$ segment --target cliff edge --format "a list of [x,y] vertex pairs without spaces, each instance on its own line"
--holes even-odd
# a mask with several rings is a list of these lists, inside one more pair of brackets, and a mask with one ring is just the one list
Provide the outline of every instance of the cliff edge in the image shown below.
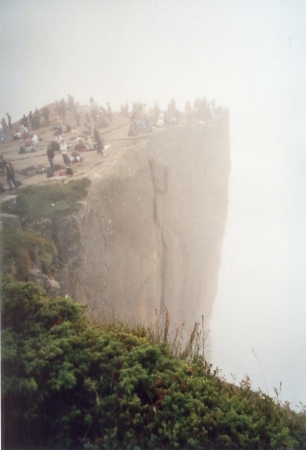
[[77,237],[74,244],[75,250],[70,256],[69,273],[64,271],[60,274],[62,287],[75,301],[89,305],[88,316],[95,321],[122,320],[126,322],[149,324],[153,320],[155,313],[162,314],[168,308],[172,323],[192,323],[204,317],[207,325],[216,293],[222,241],[226,222],[228,197],[228,181],[230,169],[228,118],[228,111],[224,111],[210,128],[180,126],[162,129],[151,135],[144,135],[143,139],[128,140],[123,143],[115,163],[103,169],[103,175],[96,170],[91,179],[91,187],[84,207],[77,217]]

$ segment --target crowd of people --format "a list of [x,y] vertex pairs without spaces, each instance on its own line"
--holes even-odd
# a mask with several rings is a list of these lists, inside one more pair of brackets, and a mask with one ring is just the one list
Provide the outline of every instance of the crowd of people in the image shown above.
[[[89,105],[81,106],[79,102],[75,102],[73,97],[69,95],[67,103],[63,98],[55,104],[55,111],[57,119],[52,128],[54,138],[49,144],[47,148],[47,155],[50,167],[48,172],[48,176],[53,177],[55,173],[55,169],[54,158],[57,151],[61,154],[67,174],[72,174],[71,164],[76,163],[80,164],[83,159],[81,155],[82,152],[96,150],[99,155],[104,155],[103,151],[105,144],[103,136],[99,133],[99,128],[103,128],[110,125],[113,119],[113,116],[110,104],[107,102],[107,108],[100,107],[91,96],[89,100]],[[66,122],[67,111],[71,111],[70,118],[75,120],[75,125],[71,125]],[[85,120],[81,129],[80,125],[81,119]]]
[[[127,101],[125,105],[121,105],[121,114],[130,118],[131,122],[128,134],[130,136],[136,136],[141,133],[152,131],[154,127],[160,128],[166,126],[178,125],[182,116],[177,107],[174,98],[172,98],[168,105],[166,110],[162,111],[159,106],[159,102],[155,102],[153,106],[148,106],[145,104],[138,102],[133,104],[130,114]],[[203,99],[197,98],[192,106],[189,100],[185,103],[185,112],[184,116],[187,117],[189,125],[197,125],[206,127],[216,116],[222,112],[222,106],[215,107],[217,106],[214,98],[210,103],[205,96]]]
[[[40,110],[36,108],[34,112],[30,111],[28,115],[24,115],[17,125],[13,128],[11,116],[6,112],[7,119],[2,117],[0,139],[3,143],[10,135],[13,140],[19,140],[22,144],[18,153],[35,152],[41,141],[37,130],[48,126],[53,133],[54,138],[47,146],[47,156],[49,167],[47,171],[49,177],[53,177],[55,173],[54,159],[57,152],[61,154],[67,175],[72,173],[71,164],[76,163],[80,164],[83,160],[81,152],[95,150],[100,155],[104,156],[105,143],[99,129],[110,126],[113,120],[113,114],[109,102],[105,108],[101,106],[91,96],[87,105],[82,105],[68,94],[67,101],[63,98],[56,102],[51,115],[51,106],[46,106]],[[216,107],[215,99],[209,102],[205,97],[196,99],[192,105],[189,100],[186,102],[184,114],[178,111],[174,97],[170,101],[166,109],[162,111],[157,101],[151,107],[141,102],[133,102],[130,110],[127,99],[121,106],[120,111],[121,115],[130,118],[128,136],[134,137],[142,133],[152,132],[154,128],[178,125],[183,116],[187,117],[189,125],[207,126],[216,116],[222,112],[222,106]],[[9,189],[14,189],[16,184],[13,161],[4,160],[1,167],[6,170]],[[82,121],[83,126],[79,126]]]

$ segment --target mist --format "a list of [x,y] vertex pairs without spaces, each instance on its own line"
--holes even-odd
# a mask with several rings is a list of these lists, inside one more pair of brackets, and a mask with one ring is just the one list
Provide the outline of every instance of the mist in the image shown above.
[[306,166],[305,155],[305,135],[292,134],[289,141],[287,134],[294,120],[299,121],[300,117],[288,116],[285,108],[268,107],[261,119],[269,129],[263,134],[252,133],[250,139],[239,139],[239,132],[232,131],[232,168],[229,193],[229,212],[223,249],[218,293],[210,326],[212,337],[212,362],[220,366],[229,379],[242,378],[246,375],[250,376],[254,388],[260,387],[264,392],[274,395],[274,387],[279,388],[282,382],[280,397],[295,405],[306,401],[306,376],[305,290],[306,247],[304,233],[306,222],[305,199],[306,192],[304,180]]
[[103,107],[108,101],[116,111],[126,99],[130,102],[140,100],[149,104],[158,100],[164,109],[173,96],[182,111],[186,100],[204,96],[230,108],[231,170],[229,197],[229,210],[219,278],[219,288],[210,325],[212,362],[221,368],[231,382],[233,373],[240,379],[246,374],[250,376],[254,388],[259,386],[273,396],[273,388],[282,383],[282,398],[293,403],[306,402],[306,369],[305,284],[306,166],[306,88],[305,84],[306,62],[306,3],[302,0],[272,0],[268,2],[259,0],[167,1],[144,2],[138,0],[124,1],[62,1],[30,0],[26,2],[1,0],[0,100],[2,118],[8,111],[14,121],[30,111],[71,94],[82,104],[88,103],[91,94]]

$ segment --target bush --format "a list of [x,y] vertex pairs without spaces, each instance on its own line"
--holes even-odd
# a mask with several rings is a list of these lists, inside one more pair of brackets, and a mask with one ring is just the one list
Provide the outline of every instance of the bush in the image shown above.
[[14,284],[6,277],[3,282],[2,315],[2,398],[3,436],[5,448],[36,448],[91,449],[224,449],[306,449],[306,428],[300,416],[274,403],[271,398],[261,393],[252,392],[247,381],[239,388],[226,383],[218,377],[218,372],[201,358],[188,362],[172,356],[168,345],[164,342],[152,344],[145,336],[143,330],[129,328],[122,324],[107,326],[92,326],[84,319],[82,307],[67,299],[48,300],[33,283]]
[[[57,184],[41,186],[31,185],[19,190],[18,193],[15,206],[9,206],[10,209],[5,211],[19,216],[26,220],[32,220],[38,217],[61,217],[77,210],[80,206],[80,201],[86,197],[88,185],[90,184],[89,179],[85,178],[78,180],[73,180],[66,184]],[[4,205],[4,209],[9,207]]]
[[2,262],[2,266],[1,269],[3,273],[8,273],[15,277],[16,279],[26,281],[28,280],[29,273],[35,263],[39,264],[43,273],[47,275],[51,274],[54,270],[55,266],[57,251],[55,245],[51,239],[41,235],[40,233],[33,231],[24,231],[17,229],[3,229],[1,235],[0,258]]

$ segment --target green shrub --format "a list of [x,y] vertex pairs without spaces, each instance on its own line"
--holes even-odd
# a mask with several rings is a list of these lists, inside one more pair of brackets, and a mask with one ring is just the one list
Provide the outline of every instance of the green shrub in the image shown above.
[[68,299],[48,300],[33,283],[14,284],[6,277],[3,282],[2,311],[2,432],[5,448],[62,449],[175,449],[306,449],[306,430],[304,418],[275,403],[271,398],[259,392],[252,392],[247,379],[240,387],[227,384],[218,377],[218,372],[200,358],[188,362],[172,356],[169,346],[165,342],[152,344],[145,336],[142,329],[133,329],[121,324],[109,326],[94,326],[87,323],[83,315],[83,308]]
[[66,184],[38,185],[31,185],[19,190],[16,201],[16,205],[10,205],[8,210],[8,206],[4,206],[4,211],[17,215],[26,220],[31,220],[40,217],[61,217],[77,210],[80,206],[80,201],[86,197],[88,185],[90,184],[89,179],[84,178],[79,180],[72,180]]
[[1,231],[0,258],[2,262],[1,269],[3,273],[8,273],[15,277],[16,279],[25,281],[28,280],[29,273],[32,268],[34,263],[40,263],[41,269],[43,273],[48,275],[52,273],[55,267],[55,259],[57,252],[55,245],[51,239],[42,235],[35,231],[24,231],[17,229],[5,229]]

